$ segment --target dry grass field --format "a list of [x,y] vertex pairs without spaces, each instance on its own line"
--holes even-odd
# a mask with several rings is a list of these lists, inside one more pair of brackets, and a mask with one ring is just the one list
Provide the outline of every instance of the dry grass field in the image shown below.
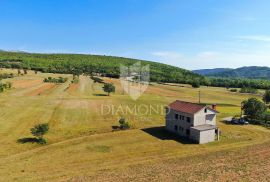
[[[270,179],[270,130],[260,126],[250,125],[245,126],[227,125],[219,120],[218,125],[222,131],[221,140],[203,145],[192,144],[178,139],[163,130],[164,118],[163,108],[169,103],[177,99],[194,102],[198,101],[198,90],[186,85],[164,85],[152,83],[141,97],[136,101],[132,100],[127,94],[123,93],[119,80],[115,79],[104,78],[105,81],[115,83],[117,93],[106,96],[102,89],[102,85],[91,80],[85,76],[80,76],[79,84],[70,84],[73,75],[60,75],[68,78],[68,82],[61,84],[42,83],[43,79],[49,76],[56,77],[61,76],[56,74],[35,73],[31,71],[26,75],[3,80],[13,82],[13,89],[0,93],[0,181],[259,181],[266,181]],[[231,93],[224,88],[201,87],[202,103],[217,103],[219,112],[218,119],[229,116],[240,114],[240,102],[252,96],[247,94]],[[38,123],[49,123],[50,128],[49,133],[44,136],[48,141],[47,145],[29,144],[17,144],[17,139],[31,136],[29,129]],[[129,130],[112,132],[112,126],[118,125],[118,120],[123,115],[133,128]],[[110,107],[142,107],[139,114],[125,113],[118,111],[113,113]],[[147,109],[151,105],[159,111],[148,114]],[[16,73],[16,70],[1,70],[1,72],[12,72]]]

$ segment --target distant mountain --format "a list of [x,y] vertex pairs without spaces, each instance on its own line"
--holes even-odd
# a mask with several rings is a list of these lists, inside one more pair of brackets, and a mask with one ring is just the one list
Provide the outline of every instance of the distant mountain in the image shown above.
[[201,75],[206,75],[219,73],[232,70],[234,69],[226,68],[215,68],[213,69],[207,69],[193,70],[193,72]]
[[221,77],[226,78],[236,78],[234,77],[241,78],[258,79],[270,79],[270,68],[268,67],[261,67],[255,66],[251,66],[249,67],[243,67],[235,69],[233,69],[221,72],[211,73],[207,74],[207,76]]

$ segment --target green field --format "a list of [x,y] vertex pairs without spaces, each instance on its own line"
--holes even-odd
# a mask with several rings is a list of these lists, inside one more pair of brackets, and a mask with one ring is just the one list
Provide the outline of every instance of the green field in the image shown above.
[[[270,160],[270,130],[260,126],[250,125],[245,126],[227,125],[218,121],[218,125],[222,131],[221,140],[203,145],[189,144],[179,140],[163,131],[164,121],[164,114],[160,112],[149,114],[102,113],[103,106],[130,107],[143,105],[148,106],[152,105],[162,108],[176,99],[194,102],[198,102],[198,93],[199,89],[195,89],[188,85],[164,85],[152,83],[143,95],[137,101],[133,101],[128,95],[123,93],[119,80],[115,79],[103,78],[107,82],[113,82],[116,87],[116,93],[105,97],[101,84],[95,83],[86,76],[80,76],[79,84],[70,84],[73,75],[41,73],[35,74],[30,70],[27,75],[15,77],[11,79],[2,80],[12,82],[14,88],[0,94],[0,181],[125,181],[129,180],[144,181],[154,180],[159,181],[191,180],[208,181],[226,181],[225,179],[249,181],[258,180],[265,181],[269,178]],[[219,113],[218,119],[228,116],[232,116],[240,113],[240,103],[253,95],[228,92],[225,88],[200,87],[202,103],[217,103]],[[30,144],[20,144],[16,142],[18,138],[31,137],[29,129],[38,123],[49,123],[50,131],[44,137],[49,140],[47,145]],[[112,132],[112,126],[118,125],[119,116],[124,116],[133,127],[129,130]],[[43,83],[43,79],[49,76],[54,77],[62,76],[69,79],[67,83],[61,84]],[[1,70],[0,72],[13,72],[17,74],[17,70]]]

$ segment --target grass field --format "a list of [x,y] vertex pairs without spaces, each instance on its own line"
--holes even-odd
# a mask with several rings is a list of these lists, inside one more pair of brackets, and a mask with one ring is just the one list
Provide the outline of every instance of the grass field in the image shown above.
[[[61,84],[42,83],[43,79],[49,76],[58,77],[59,75],[30,72],[26,75],[4,80],[13,82],[13,89],[0,93],[0,181],[125,181],[129,180],[144,181],[154,180],[159,181],[183,181],[187,180],[204,181],[251,181],[255,180],[266,181],[270,178],[269,172],[270,168],[270,130],[259,126],[250,125],[246,126],[226,125],[218,120],[218,125],[222,131],[221,140],[203,145],[189,144],[169,135],[163,131],[164,121],[164,115],[161,111],[150,114],[142,114],[147,109],[143,107],[141,115],[118,112],[114,113],[102,112],[106,108],[113,106],[117,108],[122,107],[147,106],[151,105],[159,107],[160,111],[169,103],[177,99],[194,102],[198,101],[198,90],[186,85],[164,85],[152,83],[143,95],[137,101],[133,101],[128,95],[123,93],[119,80],[115,79],[104,78],[106,82],[113,82],[116,86],[116,93],[108,97],[102,90],[102,85],[94,82],[85,76],[80,76],[79,84],[70,84],[73,75],[60,75],[69,78],[67,83]],[[227,92],[226,88],[201,87],[202,103],[217,103],[219,112],[218,119],[240,113],[240,103],[253,95]],[[20,144],[16,142],[17,139],[30,136],[29,129],[38,123],[49,123],[50,132],[44,137],[48,139],[48,145],[28,144]],[[125,116],[126,120],[132,124],[132,130],[113,132],[111,126],[118,125],[119,116]],[[16,70],[1,70],[1,72],[16,72]]]

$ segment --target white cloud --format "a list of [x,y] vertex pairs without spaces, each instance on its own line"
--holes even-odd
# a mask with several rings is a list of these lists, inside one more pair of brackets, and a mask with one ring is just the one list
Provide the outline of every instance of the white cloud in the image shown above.
[[250,35],[248,36],[238,36],[235,38],[242,40],[259,41],[266,42],[270,42],[270,36],[268,35]]

